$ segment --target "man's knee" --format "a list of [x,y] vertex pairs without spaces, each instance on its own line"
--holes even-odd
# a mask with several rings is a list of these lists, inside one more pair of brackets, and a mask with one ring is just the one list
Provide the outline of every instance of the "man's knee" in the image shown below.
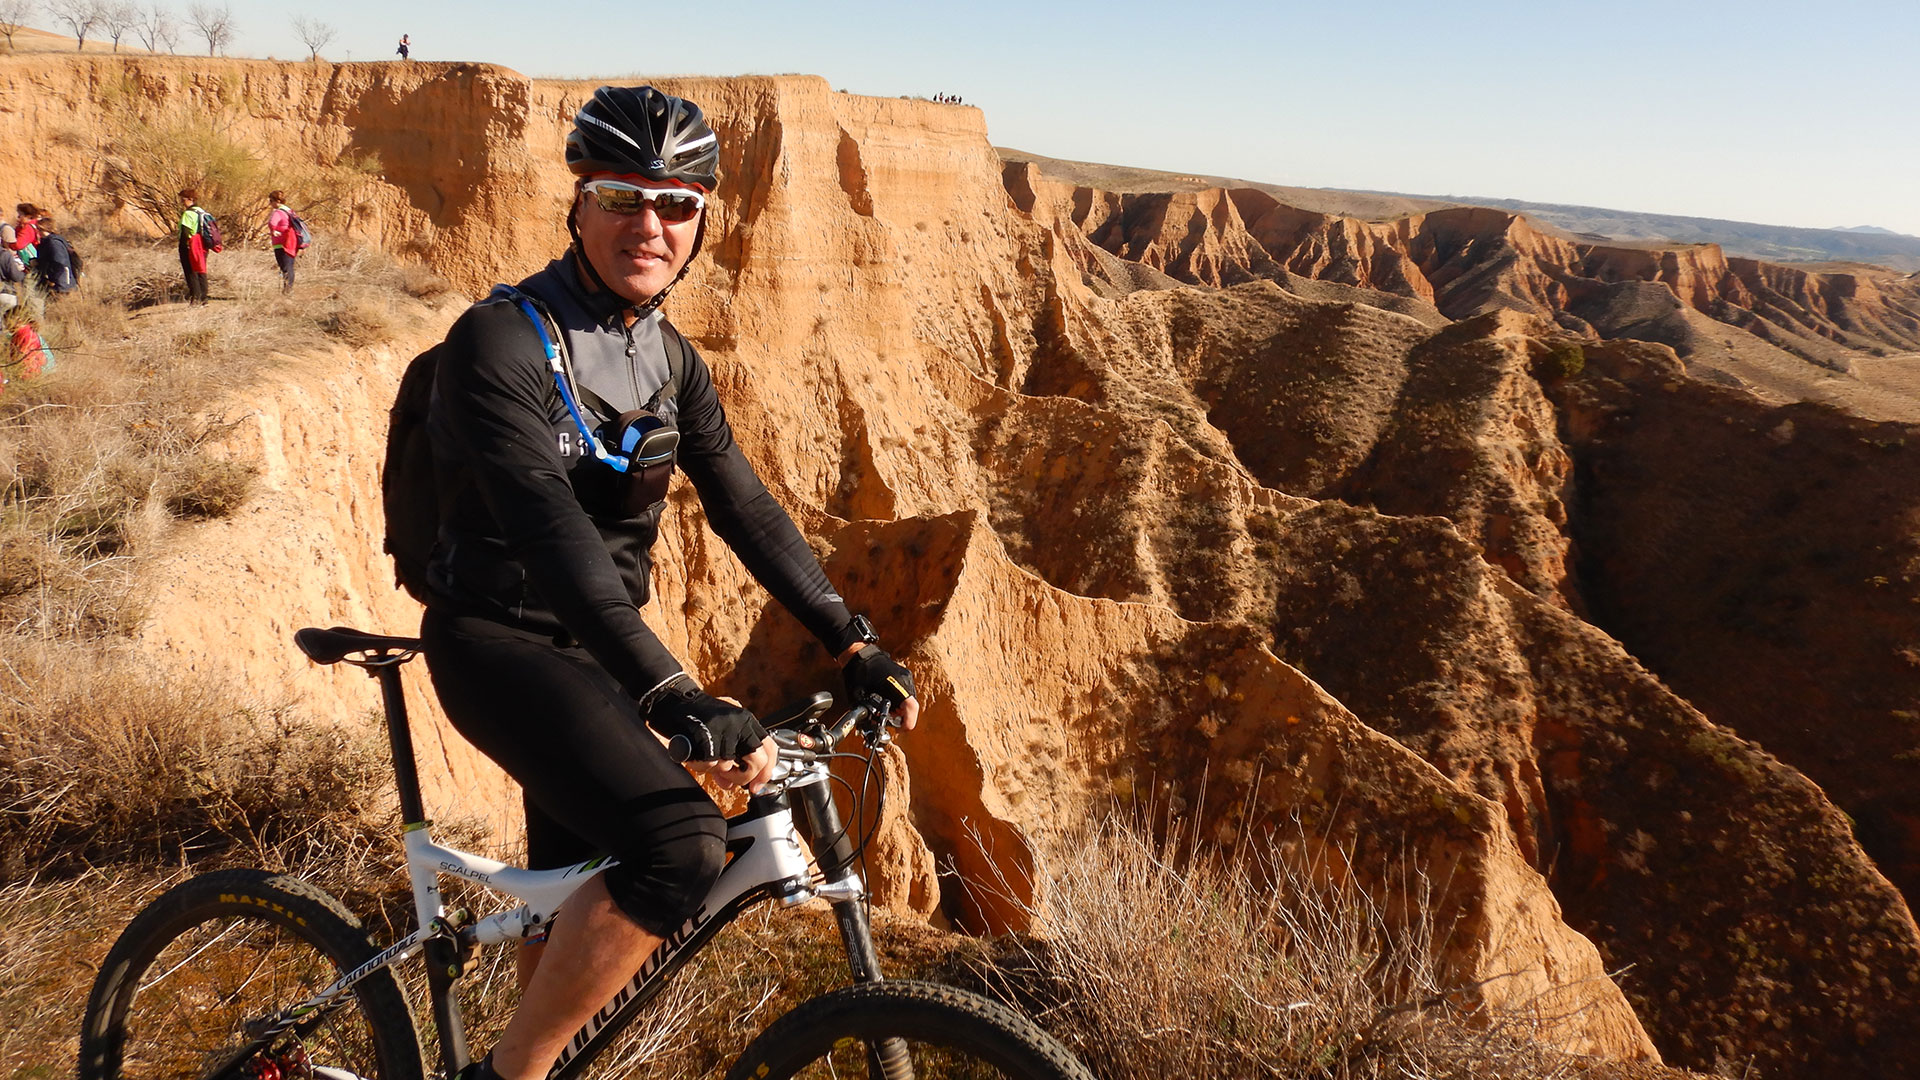
[[622,861],[606,873],[606,884],[610,895],[620,910],[641,927],[662,938],[674,932],[697,913],[725,866],[725,821],[716,813],[707,827],[690,829],[650,846],[643,857]]

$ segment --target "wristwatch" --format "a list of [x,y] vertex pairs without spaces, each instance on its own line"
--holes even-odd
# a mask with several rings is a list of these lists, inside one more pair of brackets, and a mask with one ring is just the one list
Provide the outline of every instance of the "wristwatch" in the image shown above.
[[879,638],[869,619],[863,614],[855,614],[841,635],[838,652],[843,652],[853,644],[878,644]]

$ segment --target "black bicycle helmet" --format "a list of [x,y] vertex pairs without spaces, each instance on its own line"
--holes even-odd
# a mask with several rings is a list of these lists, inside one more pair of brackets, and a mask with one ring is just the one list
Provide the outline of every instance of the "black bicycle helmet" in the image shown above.
[[602,86],[580,110],[566,139],[565,159],[572,173],[583,176],[598,173],[636,174],[657,181],[678,181],[711,192],[717,183],[718,140],[697,104],[663,93],[650,86],[630,87]]

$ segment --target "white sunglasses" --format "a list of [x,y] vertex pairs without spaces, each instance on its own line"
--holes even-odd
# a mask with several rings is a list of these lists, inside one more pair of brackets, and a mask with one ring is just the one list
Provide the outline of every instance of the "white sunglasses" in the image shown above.
[[692,219],[703,209],[705,198],[700,192],[682,188],[647,188],[623,181],[602,179],[583,184],[583,190],[592,194],[601,210],[618,215],[629,216],[640,213],[643,207],[650,205],[663,223],[681,223]]

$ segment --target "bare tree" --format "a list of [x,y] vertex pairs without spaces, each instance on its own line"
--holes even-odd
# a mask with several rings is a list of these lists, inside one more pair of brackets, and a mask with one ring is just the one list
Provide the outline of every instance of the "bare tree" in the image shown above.
[[120,42],[123,36],[137,25],[140,19],[140,10],[131,0],[105,0],[101,7],[101,24],[104,32],[113,43],[113,51],[117,53]]
[[156,2],[140,11],[132,29],[148,52],[157,52],[162,44],[168,44],[175,33],[173,18],[169,11]]
[[37,0],[0,0],[0,35],[5,36],[9,52],[13,47],[13,35],[36,13],[38,6]]
[[177,52],[181,27],[170,12],[161,11],[156,3],[155,9],[158,15],[155,31],[157,38],[166,45],[169,56]]
[[195,3],[188,6],[188,20],[199,34],[208,42],[209,56],[218,55],[220,49],[230,42],[234,34],[233,17],[230,6],[223,4],[218,7],[208,4]]
[[321,21],[300,16],[294,16],[292,23],[298,37],[310,50],[310,59],[318,60],[320,50],[327,46],[336,36],[335,28]]
[[55,19],[69,27],[75,33],[77,50],[83,50],[86,37],[102,20],[104,0],[48,0],[48,9]]

